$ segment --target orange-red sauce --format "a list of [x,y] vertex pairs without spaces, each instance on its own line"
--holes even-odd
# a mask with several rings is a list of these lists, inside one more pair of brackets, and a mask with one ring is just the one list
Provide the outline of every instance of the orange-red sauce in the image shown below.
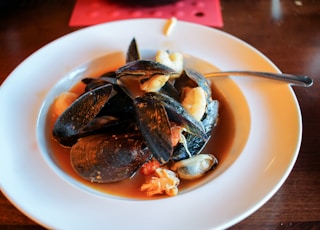
[[[92,183],[83,179],[75,173],[70,163],[69,153],[70,149],[63,147],[53,138],[52,133],[53,126],[57,117],[50,108],[47,119],[48,127],[47,137],[49,145],[52,151],[52,157],[57,165],[61,169],[76,180],[90,187],[91,188],[107,194],[136,199],[155,199],[167,196],[147,197],[145,192],[140,191],[140,187],[145,182],[146,178],[139,173],[138,171],[134,177],[120,182],[105,184]],[[234,137],[234,131],[235,123],[234,118],[228,103],[216,89],[212,85],[213,99],[218,99],[220,104],[219,111],[219,122],[210,141],[210,149],[214,155],[218,158],[220,164],[222,163],[227,155],[233,139]],[[201,182],[202,178],[192,181],[181,180],[179,187],[180,192],[187,188],[191,188]],[[84,91],[84,84],[79,83],[69,91],[80,93]],[[214,173],[214,170],[209,173]]]

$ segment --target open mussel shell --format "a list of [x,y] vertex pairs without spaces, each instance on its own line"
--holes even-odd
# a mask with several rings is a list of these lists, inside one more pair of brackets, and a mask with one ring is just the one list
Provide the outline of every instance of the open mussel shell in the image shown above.
[[70,158],[71,164],[77,174],[86,180],[99,183],[107,183],[120,181],[132,177],[135,173],[151,156],[149,151],[146,147],[144,140],[139,132],[133,133],[114,135],[101,134],[84,137],[79,139],[76,144],[73,145],[70,152]]
[[83,132],[89,122],[92,121],[101,110],[106,103],[115,93],[111,84],[106,84],[87,92],[81,96],[62,113],[57,120],[54,125],[53,132],[53,136],[63,145],[68,146],[72,146]]
[[192,116],[190,114],[181,104],[172,98],[164,94],[160,93],[149,92],[148,95],[152,95],[159,100],[163,104],[166,109],[169,119],[174,122],[183,127],[187,132],[199,137],[200,138],[206,140],[207,138],[206,131],[205,133],[205,128],[201,122],[197,120]]
[[193,118],[179,103],[170,97],[160,93],[150,92],[134,99],[134,103],[136,115],[137,125],[139,129],[146,141],[147,145],[155,158],[162,164],[166,163],[171,159],[173,152],[171,133],[170,121],[172,121],[183,127],[187,131],[194,134],[202,140],[206,141],[207,139],[206,133],[202,123]]
[[188,147],[188,152],[185,147],[182,143],[178,144],[174,150],[173,154],[171,159],[175,161],[179,161],[190,157],[189,153],[193,156],[199,154],[203,149],[206,145],[208,141],[209,141],[214,130],[218,122],[218,120],[219,102],[217,100],[213,100],[207,105],[206,112],[202,121],[201,122],[205,130],[206,136],[207,134],[207,139],[204,139],[196,135],[189,133],[185,134]]
[[136,119],[137,125],[144,138],[146,142],[148,147],[155,158],[162,164],[167,163],[171,157],[173,152],[173,147],[171,141],[171,132],[169,120],[164,106],[161,101],[157,99],[155,95],[151,93],[148,93],[143,96],[135,98],[134,103],[136,114]]
[[217,158],[214,155],[210,154],[200,154],[184,160],[182,160],[175,163],[174,163],[171,169],[176,172],[181,179],[185,179],[190,180],[202,177],[205,174],[217,166],[218,162]]
[[179,78],[176,79],[174,85],[177,90],[181,93],[185,87],[192,87],[190,88],[196,87],[200,87],[205,91],[208,103],[211,99],[211,92],[210,81],[207,79],[200,73],[194,70],[190,69],[184,69],[184,70]]
[[115,71],[116,74],[118,79],[124,76],[130,75],[130,76],[134,75],[139,76],[152,76],[156,74],[169,75],[178,75],[178,73],[174,70],[169,67],[158,62],[147,60],[134,60],[121,67]]

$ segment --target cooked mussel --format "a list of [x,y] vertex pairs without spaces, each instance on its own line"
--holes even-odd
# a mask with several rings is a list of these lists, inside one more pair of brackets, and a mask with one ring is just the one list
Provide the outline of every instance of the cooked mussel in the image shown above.
[[207,101],[210,101],[211,99],[211,92],[210,81],[207,79],[200,73],[199,72],[192,69],[185,69],[179,78],[177,78],[174,84],[175,88],[181,93],[179,94],[183,94],[183,90],[188,87],[192,88],[200,86],[205,92]]
[[217,100],[213,100],[207,105],[206,112],[202,121],[201,121],[205,130],[206,136],[207,134],[207,139],[200,138],[199,136],[194,135],[191,133],[186,133],[185,136],[187,147],[187,149],[184,143],[179,143],[176,147],[174,151],[171,159],[175,161],[177,161],[188,158],[195,155],[199,154],[203,149],[206,145],[207,141],[210,140],[212,134],[214,129],[217,124],[218,120],[218,115],[219,103]]
[[170,168],[178,174],[180,178],[190,180],[195,179],[201,177],[208,172],[217,166],[218,162],[217,158],[214,155],[210,154],[199,154],[190,158],[179,161],[173,164],[174,165]]
[[179,74],[174,70],[169,67],[158,62],[153,61],[149,60],[144,60],[138,59],[140,60],[136,60],[129,62],[115,71],[116,74],[118,79],[125,76],[144,76],[145,78],[150,77],[151,77],[158,74],[165,75],[173,75],[175,76]]
[[163,103],[154,96],[147,94],[143,96],[135,98],[134,103],[136,114],[136,119],[137,125],[140,131],[144,137],[147,144],[154,157],[162,164],[167,163],[171,157],[173,152],[173,147],[171,143],[171,132],[169,120]]
[[84,137],[79,139],[77,143],[72,146],[70,153],[71,164],[77,174],[88,181],[100,183],[107,183],[119,181],[129,178],[151,157],[151,155],[146,146],[143,138],[139,132],[132,133],[117,135],[111,135],[101,134]]
[[205,97],[206,105],[204,109],[204,113],[201,117],[200,121],[205,129],[205,133],[208,138],[206,139],[201,138],[198,136],[191,133],[185,133],[185,139],[186,139],[185,143],[180,143],[175,149],[173,155],[171,159],[177,161],[188,158],[195,155],[199,154],[203,149],[210,138],[218,121],[219,102],[216,100],[212,100],[211,96],[211,92],[210,83],[203,75],[198,72],[194,70],[186,69],[179,78],[177,78],[175,82],[175,86],[182,97],[187,88],[193,88],[200,87],[204,90],[206,98]]
[[140,97],[135,98],[134,102],[138,128],[144,137],[149,148],[153,155],[161,164],[165,164],[172,158],[173,148],[171,140],[171,131],[170,122],[174,122],[180,126],[186,131],[198,137],[202,140],[207,141],[207,137],[202,123],[196,120],[191,116],[188,113],[178,102],[166,95],[159,93],[150,92]]
[[68,146],[72,146],[77,140],[81,136],[85,135],[85,131],[86,127],[96,116],[100,111],[105,104],[115,93],[111,84],[106,84],[86,93],[81,96],[75,101],[61,114],[57,120],[54,125],[53,132],[53,136],[63,145]]
[[[179,75],[176,71],[160,63],[154,61],[146,60],[136,60],[130,62],[116,70],[115,72],[117,80],[117,83],[129,97],[134,98],[142,95],[146,92],[156,92],[160,90],[163,86],[167,84],[168,80]],[[165,87],[168,89],[168,86]]]

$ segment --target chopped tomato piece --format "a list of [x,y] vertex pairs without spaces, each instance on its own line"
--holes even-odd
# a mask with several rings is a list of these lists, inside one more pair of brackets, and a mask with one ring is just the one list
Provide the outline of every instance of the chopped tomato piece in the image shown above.
[[155,171],[156,169],[160,167],[160,163],[155,159],[151,159],[153,160],[149,161],[142,165],[142,168],[141,166],[140,172],[144,175],[152,175]]

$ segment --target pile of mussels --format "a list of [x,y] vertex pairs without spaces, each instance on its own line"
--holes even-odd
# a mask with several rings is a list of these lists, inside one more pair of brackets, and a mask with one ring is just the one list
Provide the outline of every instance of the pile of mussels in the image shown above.
[[[97,78],[86,78],[81,81],[86,84],[85,92],[81,95],[59,116],[54,125],[53,136],[61,145],[71,147],[70,155],[71,163],[74,169],[81,177],[92,182],[105,183],[120,181],[132,177],[143,164],[152,159],[156,159],[161,165],[178,162],[181,175],[186,174],[185,178],[197,177],[217,166],[217,160],[212,154],[201,154],[202,150],[210,138],[213,129],[217,123],[219,102],[211,98],[210,82],[197,72],[190,69],[185,69],[180,73],[159,62],[147,60],[141,60],[135,39],[133,39],[127,51],[126,64],[115,71],[106,73]],[[204,90],[206,97],[205,113],[200,120],[195,119],[181,104],[181,95],[185,87],[200,87]],[[156,76],[169,76],[169,80],[164,82],[159,89],[148,92],[140,89],[139,85],[152,80]],[[172,124],[182,127],[181,132],[182,137],[178,144],[173,147],[171,128]],[[208,161],[205,168],[200,165],[202,160]],[[205,159],[199,156],[206,155]]]

